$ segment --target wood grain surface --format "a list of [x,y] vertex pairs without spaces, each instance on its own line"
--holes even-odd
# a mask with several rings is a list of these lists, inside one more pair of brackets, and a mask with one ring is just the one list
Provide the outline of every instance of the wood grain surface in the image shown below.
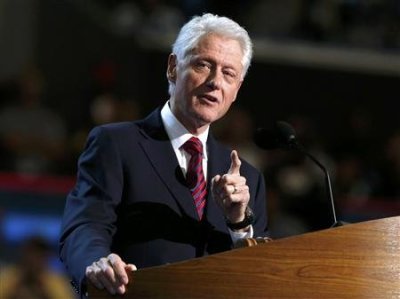
[[[363,298],[400,298],[400,217],[392,217],[343,226],[278,240],[256,246],[234,250],[170,265],[142,269],[132,273],[127,292],[122,298],[213,298],[217,299],[248,298],[316,298],[320,299]],[[90,298],[102,299],[119,297],[107,295],[105,291],[100,291],[89,285]]]

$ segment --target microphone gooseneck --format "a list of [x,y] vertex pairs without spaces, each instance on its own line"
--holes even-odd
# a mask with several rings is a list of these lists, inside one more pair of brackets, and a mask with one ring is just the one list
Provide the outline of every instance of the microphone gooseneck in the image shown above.
[[341,226],[343,225],[343,222],[339,222],[337,221],[335,205],[333,195],[331,182],[329,173],[325,166],[310,153],[300,144],[296,138],[295,131],[291,125],[283,121],[279,121],[274,124],[273,129],[258,128],[255,133],[254,137],[254,141],[256,145],[263,149],[267,150],[280,149],[292,150],[296,150],[307,156],[309,158],[323,171],[325,176],[326,190],[331,204],[331,208],[334,222],[332,227]]

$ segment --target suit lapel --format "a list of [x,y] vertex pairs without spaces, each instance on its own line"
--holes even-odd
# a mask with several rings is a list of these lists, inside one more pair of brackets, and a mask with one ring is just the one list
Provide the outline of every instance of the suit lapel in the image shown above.
[[190,191],[185,184],[185,180],[177,160],[176,156],[162,122],[160,114],[160,109],[157,109],[144,120],[141,125],[142,133],[145,138],[140,143],[145,153],[153,167],[159,176],[184,212],[191,217],[195,219],[197,218],[197,212]]
[[208,179],[207,177],[208,185],[208,190],[207,203],[206,216],[209,223],[215,227],[222,228],[227,232],[223,213],[220,207],[218,207],[212,196],[211,191],[211,179],[217,174],[221,175],[225,174],[228,170],[230,166],[230,152],[224,147],[218,144],[210,133],[207,143],[208,153]]

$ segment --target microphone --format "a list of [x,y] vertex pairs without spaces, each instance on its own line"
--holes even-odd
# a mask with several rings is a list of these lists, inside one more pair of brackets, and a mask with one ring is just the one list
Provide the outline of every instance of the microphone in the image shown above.
[[296,150],[307,156],[309,158],[324,172],[325,176],[325,180],[327,192],[329,200],[330,200],[334,223],[331,227],[335,227],[344,225],[345,223],[341,221],[337,221],[336,212],[332,189],[330,177],[329,173],[324,165],[321,163],[312,155],[300,144],[296,138],[296,134],[294,129],[289,123],[282,121],[277,121],[274,125],[272,129],[258,128],[255,132],[254,137],[254,141],[257,146],[263,149],[268,150],[279,149],[292,150]]
[[263,149],[270,150],[281,148],[289,150],[294,148],[295,150],[298,145],[295,135],[295,131],[288,123],[281,121],[277,121],[274,125],[272,129],[258,128],[254,135],[254,141],[256,145]]

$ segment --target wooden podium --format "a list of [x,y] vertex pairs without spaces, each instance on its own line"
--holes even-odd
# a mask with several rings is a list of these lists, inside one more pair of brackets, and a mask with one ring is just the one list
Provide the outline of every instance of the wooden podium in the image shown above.
[[120,298],[160,298],[164,299],[187,298],[233,299],[238,298],[300,298],[309,299],[374,298],[400,298],[400,216],[343,226],[283,239],[251,247],[237,249],[205,257],[168,265],[143,269],[134,272],[130,277],[131,285],[124,296],[113,296],[89,286],[89,298],[101,299]]

